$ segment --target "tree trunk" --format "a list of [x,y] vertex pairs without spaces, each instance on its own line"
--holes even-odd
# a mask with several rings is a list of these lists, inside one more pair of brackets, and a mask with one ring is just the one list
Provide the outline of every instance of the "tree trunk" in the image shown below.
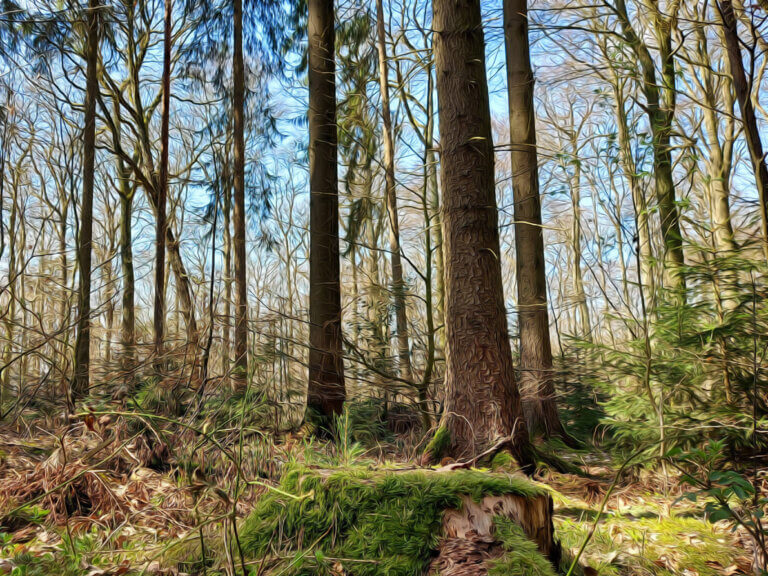
[[167,218],[166,209],[168,190],[170,96],[171,82],[172,0],[165,0],[163,56],[162,91],[161,136],[161,152],[156,213],[155,279],[153,324],[154,330],[154,350],[156,364],[159,368],[163,352],[163,348],[165,325],[165,265]]
[[434,44],[442,154],[443,214],[443,235],[445,244],[446,322],[446,400],[441,426],[447,434],[447,451],[457,457],[477,454],[502,437],[514,436],[513,450],[520,464],[530,470],[533,463],[526,424],[523,417],[515,377],[507,325],[500,261],[500,247],[494,177],[494,158],[480,4],[480,0],[433,0]]
[[543,233],[537,162],[537,150],[534,105],[534,79],[530,61],[527,6],[527,0],[504,0],[504,20],[510,123],[511,162],[514,208],[517,288],[518,294],[518,319],[520,335],[520,385],[523,409],[530,434],[566,435],[556,408],[553,365],[549,327]]
[[400,377],[408,380],[412,379],[406,303],[406,286],[403,278],[395,174],[394,144],[388,85],[388,71],[384,17],[382,0],[376,0],[378,47],[379,76],[383,122],[384,126],[383,133],[384,146],[383,157],[385,172],[387,204],[389,219],[389,238],[392,279],[398,346],[399,368]]
[[131,370],[135,361],[135,283],[132,248],[132,216],[134,193],[130,188],[128,182],[128,174],[120,161],[119,173],[120,185],[121,219],[120,224],[120,253],[122,280],[121,342],[123,361],[122,365],[124,370]]
[[248,334],[248,327],[246,251],[245,188],[244,100],[245,90],[242,29],[242,0],[234,0],[234,44],[233,67],[233,105],[234,127],[234,203],[233,207],[235,290],[236,294],[235,311],[235,365],[233,373],[234,385],[237,390],[245,390],[248,371],[248,356],[247,352]]
[[[231,343],[232,293],[231,262],[232,243],[231,232],[231,222],[232,194],[229,177],[222,178],[226,187],[223,206],[224,214],[223,248],[224,252],[224,283],[225,287],[224,306],[224,320],[222,323],[222,373],[225,380],[229,379],[230,371],[231,353],[230,355]],[[226,173],[228,163],[226,161],[223,168]]]
[[671,290],[680,303],[685,303],[685,281],[682,271],[684,264],[683,242],[681,233],[673,174],[671,147],[672,127],[676,103],[676,97],[674,53],[672,46],[672,30],[676,27],[677,11],[681,0],[673,0],[665,10],[670,16],[664,17],[657,6],[648,10],[653,13],[654,26],[661,56],[661,83],[657,79],[656,67],[648,47],[637,34],[630,19],[624,0],[616,0],[616,10],[625,39],[637,58],[642,72],[641,87],[646,100],[645,107],[653,138],[653,168],[664,251],[663,259],[666,288]]
[[307,410],[324,419],[341,412],[346,395],[344,377],[341,325],[337,151],[334,8],[333,0],[308,0],[308,37],[309,122],[310,202],[310,341]]
[[98,90],[98,20],[99,0],[89,0],[88,23],[86,54],[86,90],[84,106],[83,157],[83,190],[77,258],[79,271],[77,338],[75,347],[74,374],[71,390],[71,400],[74,401],[87,395],[89,389],[91,312],[90,307],[94,180],[95,172],[95,139],[96,101]]
[[638,252],[640,283],[646,307],[651,311],[654,307],[656,284],[653,272],[653,253],[647,201],[638,173],[632,150],[626,111],[624,107],[624,96],[619,77],[614,72],[613,81],[615,101],[615,109],[619,148],[622,165],[625,175],[629,182],[636,219],[636,243],[635,248]]
[[741,112],[745,132],[745,136],[750,154],[759,198],[762,236],[766,258],[768,258],[768,169],[765,158],[758,124],[751,98],[751,87],[746,76],[739,41],[737,24],[731,0],[718,0],[717,4],[722,24],[734,88]]
[[[574,296],[576,303],[575,311],[579,314],[578,336],[587,341],[592,341],[592,329],[587,299],[584,287],[584,275],[582,265],[581,193],[582,171],[581,162],[578,156],[578,144],[576,131],[572,130],[570,134],[570,144],[572,152],[572,161],[574,168],[574,174],[571,180],[572,224],[571,234],[573,265],[572,267]],[[575,118],[571,117],[573,127]]]

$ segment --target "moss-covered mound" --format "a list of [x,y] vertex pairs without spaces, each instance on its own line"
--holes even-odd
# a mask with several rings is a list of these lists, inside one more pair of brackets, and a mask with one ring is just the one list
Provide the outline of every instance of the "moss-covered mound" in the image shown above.
[[[241,535],[243,550],[261,566],[260,572],[286,575],[352,574],[356,576],[419,576],[427,573],[444,534],[443,517],[447,510],[461,510],[466,502],[480,503],[491,497],[509,497],[517,502],[537,501],[536,509],[547,509],[545,521],[551,526],[548,510],[549,497],[543,489],[521,477],[471,470],[444,472],[421,470],[372,470],[361,468],[330,470],[295,468],[285,474],[279,490],[267,493],[244,524]],[[547,562],[530,541],[524,552],[532,557],[531,566],[539,567]],[[499,524],[499,551],[506,553],[504,534],[509,534],[508,524]],[[496,553],[495,574],[503,563]],[[538,570],[518,574],[542,574]]]

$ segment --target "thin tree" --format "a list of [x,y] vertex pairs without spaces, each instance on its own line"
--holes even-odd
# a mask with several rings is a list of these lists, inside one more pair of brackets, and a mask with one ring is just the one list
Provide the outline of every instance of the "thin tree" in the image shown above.
[[84,107],[83,156],[83,188],[77,256],[79,271],[77,333],[74,361],[74,373],[71,388],[71,401],[82,398],[87,394],[90,386],[90,342],[91,312],[90,308],[94,181],[95,163],[95,133],[96,103],[98,88],[98,46],[99,0],[89,0],[87,16],[86,49],[86,89]]
[[671,0],[665,8],[664,13],[656,3],[648,1],[642,4],[651,16],[660,54],[659,75],[649,48],[642,37],[636,31],[624,0],[616,0],[613,10],[618,18],[624,39],[639,63],[640,83],[645,100],[645,109],[653,138],[653,170],[664,251],[663,259],[666,287],[674,291],[681,302],[685,302],[685,280],[682,269],[685,264],[679,210],[677,204],[673,171],[672,148],[673,123],[676,105],[676,78],[675,53],[672,42],[672,35],[676,29],[680,0]]
[[507,69],[512,180],[514,204],[517,291],[518,295],[518,320],[520,335],[520,385],[523,411],[531,434],[558,435],[568,439],[558,414],[555,397],[553,362],[549,329],[543,231],[539,186],[534,101],[534,78],[531,65],[528,26],[527,0],[505,0],[503,7]]
[[247,343],[248,339],[248,325],[246,251],[245,191],[244,105],[245,86],[243,52],[243,23],[242,0],[234,0],[234,41],[233,64],[233,109],[234,131],[234,195],[233,214],[234,236],[234,264],[236,300],[235,305],[235,366],[233,376],[235,389],[241,390],[245,388],[248,369]]
[[754,107],[751,97],[751,84],[747,78],[742,58],[736,18],[731,0],[718,0],[717,5],[723,27],[727,54],[730,65],[734,88],[740,108],[745,131],[745,135],[753,168],[759,199],[762,236],[766,258],[768,258],[768,172],[761,138]]
[[406,302],[406,287],[403,276],[395,171],[395,152],[390,104],[385,26],[382,0],[376,0],[377,35],[379,72],[383,126],[383,160],[385,171],[387,210],[389,219],[389,235],[390,255],[398,347],[399,370],[401,378],[408,380],[412,379],[412,372],[410,356]]
[[445,306],[446,340],[445,407],[439,432],[430,448],[442,447],[456,457],[474,455],[498,440],[511,437],[510,447],[521,465],[529,469],[533,465],[527,429],[516,384],[506,317],[500,261],[500,246],[494,176],[494,157],[480,5],[480,0],[433,0],[434,51],[438,97],[443,195],[443,227],[445,247],[446,302]]
[[310,173],[310,289],[309,301],[310,323],[309,379],[307,403],[308,416],[312,417],[314,412],[322,420],[341,412],[346,395],[342,352],[339,239],[335,59],[334,0],[308,0],[309,155]]
[[161,133],[161,153],[159,173],[159,183],[156,208],[155,285],[153,324],[154,328],[154,349],[156,360],[158,366],[163,353],[165,322],[165,252],[167,229],[167,218],[166,209],[168,190],[169,132],[171,75],[172,11],[172,0],[165,0],[163,54]]

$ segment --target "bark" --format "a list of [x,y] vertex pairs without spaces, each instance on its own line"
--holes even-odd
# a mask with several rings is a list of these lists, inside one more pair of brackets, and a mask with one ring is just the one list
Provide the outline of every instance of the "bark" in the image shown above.
[[614,70],[614,79],[615,109],[620,155],[622,166],[630,186],[636,218],[636,249],[639,255],[640,271],[640,282],[644,300],[649,310],[653,308],[655,292],[655,278],[653,272],[653,253],[647,201],[637,170],[632,150],[626,111],[624,107],[624,97],[620,84],[620,79],[616,76]]
[[718,10],[721,20],[734,88],[740,109],[758,193],[761,219],[761,230],[765,254],[768,259],[768,172],[761,137],[753,103],[751,99],[751,87],[746,75],[740,47],[737,24],[731,0],[718,0]]
[[412,379],[406,303],[406,287],[403,277],[395,173],[394,144],[389,95],[385,27],[382,0],[376,0],[379,72],[383,125],[383,160],[385,171],[387,205],[389,220],[389,236],[392,282],[396,320],[400,377],[408,380]]
[[433,0],[434,45],[442,155],[441,161],[443,192],[443,235],[445,244],[446,324],[446,343],[445,408],[441,424],[449,436],[448,453],[461,457],[479,453],[501,437],[514,436],[513,451],[520,464],[530,470],[532,463],[531,449],[515,378],[505,310],[500,261],[500,247],[494,177],[494,158],[480,4],[479,0]]
[[248,356],[247,352],[248,334],[247,281],[246,256],[245,183],[244,103],[245,87],[243,53],[242,22],[242,0],[234,0],[234,44],[233,67],[234,157],[234,197],[233,214],[234,236],[235,308],[235,365],[233,373],[234,387],[239,390],[245,390],[248,371]]
[[[704,105],[703,110],[704,128],[703,132],[708,152],[706,194],[710,209],[713,241],[716,254],[721,258],[733,258],[738,251],[731,219],[730,183],[732,167],[733,149],[735,139],[734,101],[731,83],[724,78],[721,82],[721,101],[717,97],[715,77],[710,59],[706,34],[703,25],[697,25],[694,29],[697,40],[697,57],[702,65],[697,77],[701,77],[700,85],[702,90]],[[734,270],[725,269],[719,272],[723,287],[722,291],[716,288],[722,295],[719,299],[725,309],[734,309],[737,305],[738,276]],[[724,123],[722,126],[718,112],[722,108]],[[725,63],[724,67],[726,74],[730,67]]]
[[127,181],[128,175],[121,161],[120,172],[120,202],[121,206],[120,235],[120,253],[122,280],[121,344],[123,359],[123,368],[127,370],[131,368],[135,361],[135,282],[132,247],[132,216],[134,193],[130,188]]
[[[232,193],[228,176],[223,179],[226,187],[224,198],[224,229],[223,234],[224,266],[224,282],[225,286],[224,309],[224,320],[222,324],[223,337],[222,338],[222,374],[225,379],[229,379],[231,358],[230,354],[231,344],[232,290],[232,260],[231,215]],[[226,175],[228,162],[224,162],[224,169]]]
[[165,265],[167,218],[166,209],[168,190],[168,175],[170,96],[171,84],[172,0],[165,0],[163,55],[162,91],[161,134],[161,153],[159,175],[159,182],[156,207],[155,277],[153,324],[154,330],[154,351],[158,367],[163,353],[166,308],[165,295]]
[[671,147],[672,127],[676,104],[676,97],[674,53],[672,46],[672,32],[676,27],[677,12],[680,0],[672,0],[666,10],[668,17],[661,15],[658,6],[649,6],[648,10],[653,16],[655,32],[659,44],[661,80],[657,78],[656,67],[649,49],[636,32],[629,17],[624,0],[617,0],[615,7],[625,39],[637,58],[640,65],[642,91],[645,97],[645,107],[653,138],[653,167],[656,192],[664,250],[663,261],[666,287],[674,292],[679,302],[685,303],[685,280],[681,270],[684,265],[683,243],[673,175]]
[[[157,217],[160,183],[153,161],[153,150],[150,140],[148,121],[150,117],[145,111],[140,88],[139,65],[135,58],[138,51],[133,35],[133,19],[134,15],[131,11],[129,22],[131,32],[128,38],[128,64],[131,93],[135,110],[132,115],[139,137],[140,155],[146,175],[142,173],[137,165],[135,169],[137,178],[143,183],[153,213]],[[176,289],[181,301],[183,314],[186,324],[188,341],[194,345],[197,341],[197,326],[193,304],[193,294],[191,285],[177,240],[171,226],[166,226],[165,242],[168,259],[176,281]]]
[[[579,322],[578,328],[580,337],[588,341],[592,341],[592,330],[587,299],[584,287],[582,260],[581,191],[582,172],[581,161],[578,157],[578,147],[577,134],[574,129],[570,134],[570,144],[573,156],[574,174],[571,181],[571,197],[573,217],[571,234],[573,266],[572,265],[574,295]],[[572,125],[576,123],[572,119]]]
[[342,349],[340,282],[336,107],[334,5],[333,0],[308,0],[308,37],[309,124],[310,200],[310,341],[307,410],[324,419],[341,412],[346,397]]
[[89,0],[87,39],[86,48],[86,90],[84,106],[83,157],[83,188],[77,257],[79,270],[77,335],[75,348],[74,373],[70,394],[72,402],[83,397],[89,392],[91,310],[90,306],[94,183],[95,169],[95,136],[96,102],[98,90],[98,20],[99,0]]
[[520,335],[520,386],[523,409],[530,434],[566,435],[556,408],[553,365],[549,327],[541,204],[539,188],[534,103],[534,79],[530,61],[527,6],[527,0],[504,0],[504,22],[510,126],[511,163],[514,206],[517,290],[518,294],[518,320]]
[[5,108],[2,114],[3,129],[2,132],[2,140],[0,140],[0,259],[4,255],[6,243],[6,239],[4,233],[4,228],[1,223],[4,222],[3,208],[4,206],[4,189],[5,177],[6,155],[6,149],[8,145],[8,127],[9,121],[8,117],[10,108],[11,98],[11,89],[7,88]]

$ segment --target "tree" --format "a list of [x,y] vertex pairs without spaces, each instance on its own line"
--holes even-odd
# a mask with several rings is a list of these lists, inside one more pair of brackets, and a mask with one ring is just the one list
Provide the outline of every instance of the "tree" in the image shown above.
[[310,173],[310,257],[309,302],[310,324],[309,379],[307,402],[307,413],[315,412],[322,420],[341,412],[346,395],[342,351],[340,283],[336,107],[334,8],[333,0],[308,0],[309,155]]
[[765,254],[768,259],[768,168],[766,164],[759,128],[751,95],[752,87],[747,80],[741,53],[737,24],[731,0],[718,0],[717,5],[723,27],[726,49],[730,65],[734,88],[741,112],[745,130],[745,138],[747,142],[758,192],[761,220],[761,228]]
[[672,135],[676,104],[676,78],[675,53],[672,43],[672,35],[677,25],[677,13],[681,0],[672,0],[662,13],[661,7],[651,1],[644,3],[653,20],[653,29],[658,43],[660,56],[660,76],[656,71],[656,66],[650,50],[634,27],[624,0],[616,0],[613,9],[618,18],[624,39],[639,63],[641,77],[640,82],[645,101],[645,108],[653,138],[653,169],[664,250],[663,258],[666,287],[676,293],[681,302],[685,301],[685,280],[682,269],[685,264],[679,211],[677,206],[672,157]]
[[242,0],[234,0],[234,40],[233,63],[233,106],[234,128],[234,196],[233,214],[234,234],[234,258],[236,299],[235,306],[235,358],[234,381],[236,389],[244,389],[248,370],[247,344],[248,340],[248,323],[246,253],[245,247],[246,239],[245,204],[245,154],[244,131],[244,101],[245,87],[243,53],[243,25]]
[[83,186],[77,256],[79,271],[77,335],[74,364],[74,373],[70,396],[73,401],[83,397],[87,394],[90,386],[90,336],[91,320],[90,315],[92,238],[93,230],[93,208],[95,161],[95,136],[96,102],[98,90],[98,48],[99,0],[89,0],[87,19],[86,48],[86,84],[83,141]]
[[158,367],[163,351],[165,320],[165,244],[167,232],[167,218],[166,209],[168,190],[169,123],[170,113],[172,23],[172,0],[165,0],[163,54],[161,133],[161,151],[159,175],[159,183],[156,210],[155,270],[154,311],[153,321],[154,331],[154,349]]
[[522,393],[522,405],[530,434],[541,432],[546,436],[554,434],[567,437],[558,414],[555,397],[553,363],[549,327],[543,233],[539,184],[534,103],[534,80],[530,59],[527,0],[504,0],[504,21],[510,127],[511,164],[514,201],[516,272],[518,299],[518,319],[520,335],[520,386]]
[[484,41],[479,0],[433,0],[434,51],[438,98],[443,196],[443,233],[445,245],[446,341],[445,405],[438,437],[453,456],[474,455],[500,438],[512,437],[512,450],[521,465],[529,469],[532,463],[528,434],[515,378],[507,324],[500,263],[500,246],[494,178],[494,158],[484,52]]
[[379,85],[380,84],[383,126],[383,139],[384,143],[383,158],[386,186],[386,197],[389,221],[389,238],[391,267],[396,323],[400,377],[408,380],[412,378],[409,344],[407,312],[405,295],[406,287],[403,277],[403,270],[401,257],[400,233],[395,174],[395,152],[390,105],[385,27],[382,0],[376,0],[377,37],[378,41]]

